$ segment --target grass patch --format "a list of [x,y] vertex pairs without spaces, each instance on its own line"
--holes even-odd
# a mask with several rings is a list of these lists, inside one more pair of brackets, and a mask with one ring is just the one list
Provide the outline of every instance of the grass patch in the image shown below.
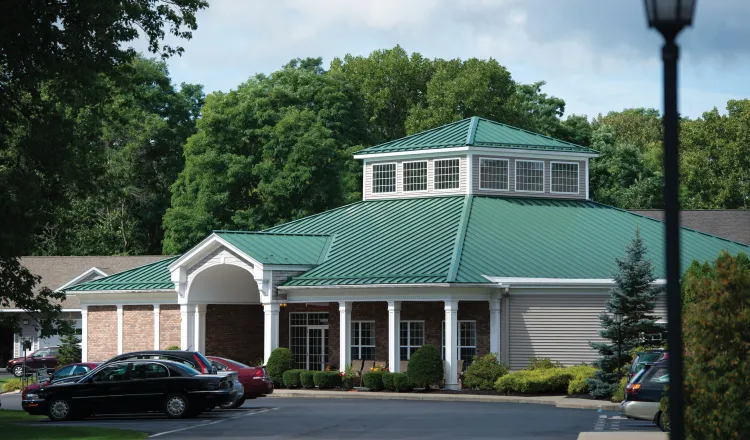
[[23,411],[0,410],[0,430],[3,440],[38,440],[75,439],[108,440],[112,439],[119,440],[144,439],[148,437],[147,433],[109,428],[103,428],[83,426],[77,427],[58,427],[31,426],[17,424],[32,422],[46,419],[46,416],[32,416]]

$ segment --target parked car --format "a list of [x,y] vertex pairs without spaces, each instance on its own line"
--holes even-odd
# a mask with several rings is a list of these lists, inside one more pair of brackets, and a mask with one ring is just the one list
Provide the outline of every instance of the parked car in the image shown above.
[[625,399],[620,405],[620,409],[623,414],[630,418],[652,421],[664,430],[663,419],[660,409],[660,401],[664,394],[665,388],[669,382],[668,362],[661,361],[657,363],[644,365],[644,367],[625,388]]
[[635,376],[646,364],[659,362],[658,361],[667,359],[667,351],[662,349],[654,349],[637,353],[629,369],[628,375],[628,379],[632,380]]
[[[57,346],[52,346],[39,349],[26,356],[26,373],[28,374],[36,370],[47,367],[48,373],[54,372],[55,368],[58,364],[57,358],[59,347]],[[17,357],[9,361],[6,366],[6,370],[18,378],[24,375],[24,357]]]
[[266,369],[262,366],[252,367],[234,360],[213,356],[206,356],[213,366],[218,372],[227,371],[235,371],[238,375],[238,379],[244,388],[244,397],[227,408],[237,408],[244,404],[245,399],[254,399],[258,397],[263,397],[273,393],[274,388],[273,383],[267,373]]
[[206,359],[204,355],[197,351],[165,350],[149,350],[126,353],[116,356],[103,363],[106,364],[123,360],[146,359],[163,359],[172,361],[182,363],[198,371],[202,374],[216,374],[217,370],[212,366],[210,361]]
[[205,375],[181,363],[164,360],[116,361],[103,365],[75,381],[62,380],[57,383],[43,386],[31,393],[22,393],[22,408],[32,415],[47,415],[51,420],[59,421],[85,417],[95,414],[150,412],[164,412],[167,417],[174,418],[195,417],[206,408],[236,400],[230,378],[214,375]]
[[49,376],[46,381],[42,382],[33,383],[25,388],[24,392],[31,392],[49,384],[58,382],[62,379],[73,377],[81,377],[97,367],[101,363],[94,363],[88,362],[86,363],[75,363],[64,366],[53,373]]

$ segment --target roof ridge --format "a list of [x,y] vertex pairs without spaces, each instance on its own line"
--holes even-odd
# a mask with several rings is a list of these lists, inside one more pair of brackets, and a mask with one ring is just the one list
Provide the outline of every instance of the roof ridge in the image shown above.
[[465,198],[460,220],[459,221],[455,243],[447,276],[447,282],[455,282],[456,280],[463,250],[466,233],[468,227],[469,219],[473,205],[473,196],[468,194]]
[[73,258],[77,259],[82,258],[90,259],[97,258],[136,258],[159,257],[163,257],[168,258],[174,255],[153,255],[87,255],[28,255],[18,257],[20,258],[37,258],[42,259]]
[[413,137],[426,134],[435,131],[442,129],[446,127],[456,125],[460,123],[465,121],[470,120],[475,117],[468,117],[470,118],[465,118],[448,123],[429,129],[398,138],[394,139],[378,144],[365,148],[354,153],[354,154],[358,154],[361,152],[366,151],[372,148],[381,147],[385,146],[392,143]]
[[524,129],[507,124],[492,120],[486,118],[478,117],[479,119],[496,125],[500,125],[505,127],[523,132],[529,134],[542,137],[547,139],[563,143],[574,146],[580,148],[591,149],[589,150],[596,151],[588,147],[560,139],[549,136],[539,133],[534,132]]
[[[128,273],[158,264],[164,263],[168,260],[174,260],[182,255],[176,255],[171,257],[170,257],[154,262],[143,265],[107,276],[96,280],[92,280],[77,284],[70,287],[77,287],[84,286],[90,283],[93,284],[114,284],[104,281],[112,277],[117,276]],[[142,284],[155,284],[158,282],[143,282]]]
[[329,237],[331,234],[324,234],[302,233],[287,233],[277,232],[255,231],[242,231],[220,230],[213,230],[212,233],[238,234],[245,235],[257,235],[280,236],[298,236],[321,237]]
[[466,141],[466,146],[473,146],[479,121],[479,117],[473,116],[470,123],[468,130]]
[[[284,223],[279,224],[263,230],[258,232],[266,232],[273,233],[272,229],[278,228],[300,222],[301,221],[320,216],[331,212],[336,211],[350,207],[359,204],[367,202],[366,200],[360,200],[355,202],[344,205],[304,217]],[[382,199],[385,200],[390,200],[388,199]]]
[[[593,201],[595,200],[589,200],[590,202],[603,207],[627,213],[631,215],[643,218],[648,220],[657,222],[661,223],[665,223],[665,221],[656,219],[621,208],[604,204],[604,203]],[[680,226],[680,230],[681,229],[724,241],[741,246],[750,248],[750,244],[746,244],[708,233],[694,229],[682,226]]]

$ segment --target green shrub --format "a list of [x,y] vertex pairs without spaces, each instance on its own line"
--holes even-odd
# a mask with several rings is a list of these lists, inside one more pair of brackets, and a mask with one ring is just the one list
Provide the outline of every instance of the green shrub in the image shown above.
[[385,371],[381,373],[381,375],[384,389],[392,391],[395,391],[394,377],[394,373],[393,373]]
[[351,363],[346,366],[343,377],[341,379],[342,383],[342,387],[346,390],[352,390],[356,381],[356,376]]
[[500,377],[495,384],[495,390],[501,393],[567,393],[568,386],[573,377],[573,373],[567,369],[563,368],[552,368],[548,369],[523,370]]
[[616,403],[624,400],[625,388],[628,381],[627,377],[623,377],[619,382],[618,386],[614,391],[611,400]]
[[315,388],[314,377],[315,371],[304,370],[300,372],[300,382],[303,388]]
[[593,378],[597,368],[583,364],[578,366],[570,367],[566,369],[574,375],[568,386],[568,395],[581,394],[585,394],[589,392],[588,385],[586,379]]
[[266,368],[269,376],[277,388],[283,385],[283,373],[288,370],[293,369],[295,365],[292,353],[289,349],[280,347],[273,350],[269,358]]
[[394,390],[397,392],[406,392],[411,391],[414,387],[410,379],[409,378],[407,373],[392,373],[393,378]]
[[341,377],[339,371],[319,371],[314,373],[313,377],[314,385],[321,389],[329,389],[337,387],[341,385]]
[[434,346],[428,344],[421,347],[412,355],[409,361],[407,373],[409,378],[415,387],[423,388],[427,389],[431,386],[440,384],[444,378],[443,362],[441,358],[440,353]]
[[180,346],[175,345],[171,345],[167,347],[166,350],[170,350],[172,351],[176,350],[177,351],[181,350]]
[[537,358],[535,357],[530,359],[528,365],[527,370],[537,370],[557,368],[561,368],[564,366],[559,362],[554,362],[549,358]]
[[472,364],[468,367],[463,380],[463,386],[473,389],[486,390],[492,390],[497,379],[509,373],[509,368],[499,362],[496,354],[491,353],[480,358],[476,357]]
[[81,362],[82,353],[82,349],[80,345],[77,345],[81,342],[75,334],[62,336],[57,358],[58,363],[57,367],[58,369],[70,364]]
[[18,391],[22,389],[22,383],[21,378],[11,378],[2,384],[2,392],[5,393],[5,392]]
[[362,376],[364,386],[368,388],[372,391],[378,391],[383,390],[384,386],[382,377],[383,373],[382,371],[372,371],[368,372],[365,372]]
[[288,388],[296,388],[300,386],[301,382],[300,375],[303,370],[296,369],[288,370],[282,374],[284,386]]

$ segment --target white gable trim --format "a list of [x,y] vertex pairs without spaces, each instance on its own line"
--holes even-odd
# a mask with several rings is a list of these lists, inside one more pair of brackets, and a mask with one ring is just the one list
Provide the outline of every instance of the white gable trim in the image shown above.
[[172,272],[180,268],[188,269],[194,264],[201,260],[204,256],[214,251],[218,248],[222,246],[236,254],[252,266],[256,270],[262,271],[263,265],[259,262],[219,236],[213,233],[204,240],[182,256],[169,265],[168,269]]
[[[572,287],[585,288],[610,288],[615,286],[615,281],[612,279],[581,279],[559,278],[542,278],[520,277],[495,277],[484,275],[485,278],[501,287],[526,288],[542,287],[553,288],[568,288]],[[651,285],[666,285],[666,279],[657,279]]]
[[510,148],[490,147],[463,146],[459,147],[390,152],[366,154],[357,154],[353,156],[356,159],[364,159],[393,158],[397,157],[404,158],[419,158],[437,156],[444,156],[451,153],[472,152],[479,152],[484,154],[501,156],[506,157],[519,157],[532,158],[553,159],[563,157],[572,157],[584,159],[598,157],[598,153],[590,153],[538,150],[526,150]]
[[100,277],[105,277],[109,275],[96,267],[93,267],[80,274],[62,286],[55,290],[58,292],[65,290],[67,288],[77,284],[92,274],[96,274]]

